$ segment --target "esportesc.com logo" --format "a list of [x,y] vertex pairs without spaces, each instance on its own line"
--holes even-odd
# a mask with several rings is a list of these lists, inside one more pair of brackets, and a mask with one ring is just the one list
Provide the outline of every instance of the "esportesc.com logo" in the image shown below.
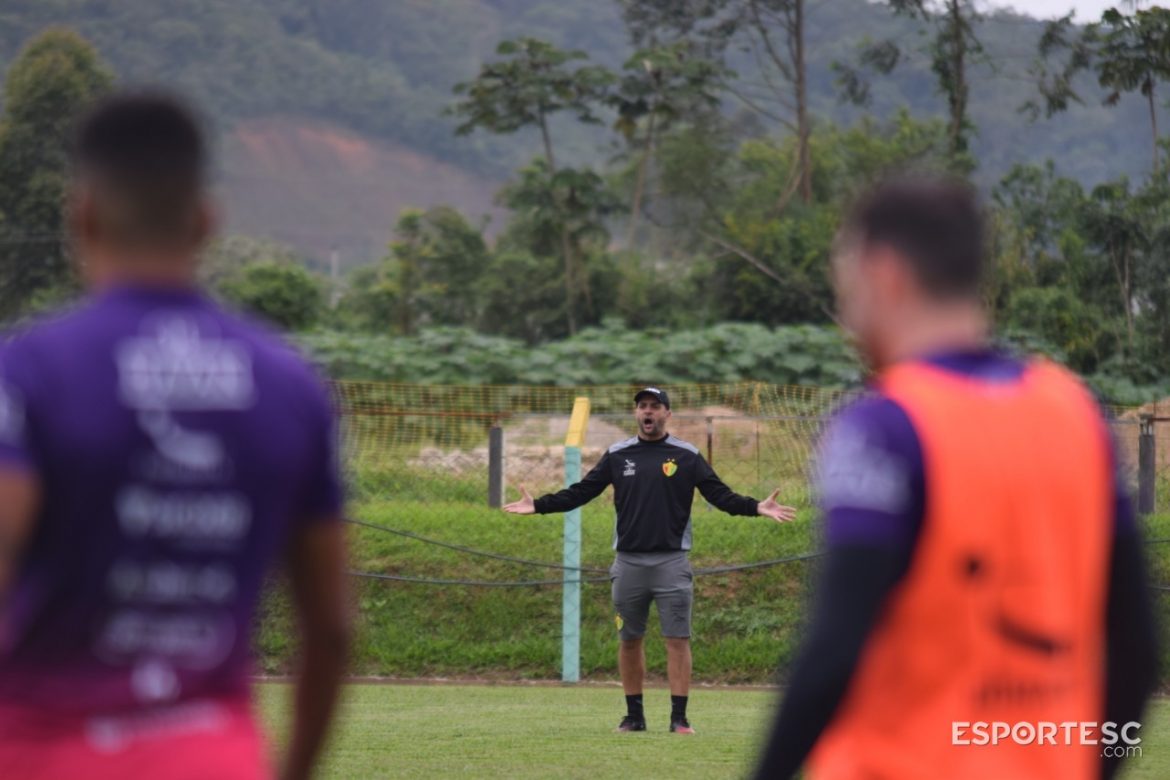
[[1002,721],[953,721],[952,726],[952,744],[963,746],[985,746],[1011,742],[1021,746],[1069,745],[1101,746],[1103,758],[1138,757],[1142,755],[1141,738],[1138,734],[1142,724],[1132,721],[1120,725],[1114,722],[1055,722],[1047,721],[1010,723]]

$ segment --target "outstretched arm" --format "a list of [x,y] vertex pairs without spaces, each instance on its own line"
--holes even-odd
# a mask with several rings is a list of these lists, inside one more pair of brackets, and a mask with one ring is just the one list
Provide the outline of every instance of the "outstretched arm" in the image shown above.
[[532,496],[523,485],[520,485],[521,498],[517,501],[505,504],[501,507],[505,512],[517,514],[535,514],[535,503]]
[[542,496],[534,500],[524,487],[520,487],[522,498],[503,507],[505,511],[518,514],[545,514],[569,511],[583,505],[599,495],[611,482],[611,473],[608,453],[607,452],[582,480],[555,493]]
[[749,516],[764,515],[783,523],[795,518],[795,509],[778,504],[775,500],[778,490],[774,491],[764,502],[751,497],[737,494],[720,479],[706,460],[699,455],[696,476],[696,486],[705,500],[722,511],[734,515]]

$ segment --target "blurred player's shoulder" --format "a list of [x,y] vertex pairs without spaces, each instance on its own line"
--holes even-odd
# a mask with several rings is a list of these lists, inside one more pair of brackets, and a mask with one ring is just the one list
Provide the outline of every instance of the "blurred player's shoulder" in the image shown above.
[[26,349],[55,338],[58,334],[65,333],[79,325],[84,328],[87,315],[95,302],[90,298],[83,298],[52,309],[30,313],[20,319],[6,325],[0,333],[0,345],[6,347],[17,344]]
[[251,315],[229,309],[209,298],[208,303],[215,310],[225,323],[230,323],[232,330],[225,330],[225,335],[230,335],[248,342],[276,367],[307,381],[318,383],[323,381],[321,374],[307,356],[282,332],[269,323]]
[[824,446],[828,447],[834,439],[860,435],[882,441],[892,436],[901,437],[908,431],[912,433],[912,426],[909,416],[901,404],[882,392],[879,388],[874,387],[849,400],[837,408],[830,416],[830,420],[822,440]]
[[921,444],[909,416],[900,404],[876,390],[871,390],[842,407],[833,418],[822,438],[814,466],[813,480],[816,487],[818,503],[825,514],[825,538],[830,545],[859,543],[910,549],[917,535],[923,502],[924,472]]
[[31,314],[0,330],[0,374],[6,383],[37,384],[36,378],[45,368],[65,363],[86,352],[89,342],[84,337],[92,337],[94,304],[93,299],[85,298],[54,309]]
[[889,457],[920,459],[920,445],[910,417],[900,404],[877,390],[870,390],[840,408],[833,416],[822,437],[817,460],[822,479],[833,474],[846,478],[833,481],[845,483],[867,469],[884,470],[890,466]]
[[304,353],[283,333],[267,322],[247,314],[231,310],[212,298],[205,298],[205,304],[215,315],[222,338],[243,343],[249,352],[256,383],[261,389],[268,388],[271,396],[274,392],[315,419],[323,414],[327,417],[332,415],[333,398],[325,377]]

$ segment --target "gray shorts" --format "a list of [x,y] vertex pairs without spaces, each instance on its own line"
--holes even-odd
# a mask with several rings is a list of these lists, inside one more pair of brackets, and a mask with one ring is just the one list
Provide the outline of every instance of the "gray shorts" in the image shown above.
[[618,553],[610,571],[613,601],[616,612],[616,623],[622,640],[632,640],[640,638],[645,634],[651,601],[656,602],[663,636],[685,638],[691,636],[691,621],[693,594],[693,572],[685,551],[658,553]]

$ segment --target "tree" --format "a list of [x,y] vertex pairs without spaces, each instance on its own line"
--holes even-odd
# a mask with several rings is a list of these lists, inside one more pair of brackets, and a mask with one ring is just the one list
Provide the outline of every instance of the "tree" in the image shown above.
[[1042,112],[1048,117],[1067,109],[1071,102],[1084,103],[1074,84],[1077,73],[1091,70],[1106,93],[1101,101],[1106,105],[1116,105],[1124,93],[1137,92],[1146,98],[1151,126],[1153,171],[1159,170],[1159,132],[1157,118],[1156,91],[1158,84],[1170,80],[1170,10],[1158,6],[1125,15],[1113,7],[1105,11],[1100,21],[1075,34],[1070,15],[1048,24],[1039,44],[1040,61],[1032,68],[1038,82],[1042,106],[1033,100],[1023,108],[1035,118]]
[[[620,205],[604,181],[595,172],[564,169],[554,172],[547,167],[543,159],[538,158],[519,172],[519,179],[506,185],[499,194],[499,202],[516,214],[503,241],[505,245],[518,245],[537,255],[553,255],[553,242],[559,238],[569,261],[566,265],[566,280],[568,288],[582,290],[587,314],[596,315],[588,266],[584,261],[590,254],[590,249],[604,248],[609,236],[605,223],[606,218],[617,211]],[[575,316],[569,319],[571,335],[577,321]],[[573,306],[573,299],[568,298],[565,305]]]
[[72,31],[53,27],[32,40],[12,64],[4,84],[4,116],[0,124],[0,304],[0,318],[10,318],[22,312],[33,298],[53,297],[74,284],[64,241],[63,208],[67,176],[67,152],[69,135],[79,111],[110,87],[113,77],[90,44]]
[[238,274],[223,282],[218,289],[219,294],[237,306],[268,321],[278,327],[287,330],[304,330],[317,324],[325,304],[324,284],[300,265],[286,265],[265,261],[247,266]]
[[761,83],[733,82],[733,71],[724,70],[723,87],[752,110],[790,131],[797,139],[798,154],[776,208],[778,213],[793,194],[798,192],[803,203],[811,200],[812,162],[809,151],[811,128],[808,106],[807,69],[805,50],[805,0],[706,0],[696,3],[671,0],[623,0],[623,14],[635,45],[656,45],[660,42],[687,41],[710,60],[722,64],[734,44],[751,55],[760,75]]
[[1135,287],[1137,270],[1146,250],[1147,234],[1131,194],[1129,182],[1124,179],[1100,185],[1093,189],[1083,208],[1081,219],[1086,239],[1110,262],[1125,322],[1127,351],[1132,355],[1134,343]]
[[522,339],[530,345],[568,335],[564,310],[565,305],[558,261],[555,255],[547,256],[536,255],[518,246],[510,246],[506,244],[494,252],[490,273],[486,274],[481,284],[482,309],[479,327],[483,332]]
[[449,207],[438,207],[425,212],[409,209],[401,214],[395,226],[395,239],[390,245],[389,273],[397,293],[398,331],[405,335],[413,334],[420,322],[439,325],[470,324],[477,320],[478,284],[488,264],[488,251],[481,232],[469,225],[460,213]]
[[1020,290],[1012,297],[1007,317],[1009,328],[1021,328],[1057,348],[1066,358],[1070,367],[1079,372],[1090,373],[1096,370],[1115,346],[1114,332],[1110,325],[1114,322],[1103,318],[1101,311],[1076,295],[1074,291],[1064,286],[1030,286]]
[[721,302],[717,317],[773,324],[831,320],[833,316],[827,271],[831,244],[840,222],[843,205],[891,169],[938,169],[946,163],[946,137],[943,122],[916,122],[905,111],[891,122],[881,124],[868,119],[848,130],[826,125],[811,143],[813,200],[811,204],[794,203],[779,216],[772,209],[785,184],[783,172],[790,169],[798,153],[796,138],[745,140],[727,162],[719,179],[731,183],[704,203],[708,210],[694,217],[711,249],[708,255],[710,274],[701,287]]
[[[983,55],[984,49],[974,30],[974,24],[979,18],[972,0],[941,0],[936,4],[926,0],[885,0],[894,14],[920,21],[930,38],[926,51],[938,90],[946,98],[948,121],[947,132],[949,157],[954,170],[968,172],[975,166],[970,153],[970,138],[975,128],[969,117],[970,68],[972,60]],[[883,75],[891,73],[904,58],[905,52],[894,39],[867,43],[860,52],[860,68],[836,61],[834,68],[838,75],[838,84],[847,100],[861,104],[868,102],[869,86],[862,70],[871,69]]]
[[396,315],[398,303],[398,289],[385,262],[364,265],[353,269],[346,277],[346,288],[332,314],[332,323],[342,329],[386,333],[396,330]]
[[1052,160],[1043,166],[1017,165],[1003,178],[992,193],[992,202],[1005,216],[1009,217],[1027,244],[1026,255],[1034,266],[1043,258],[1057,253],[1060,236],[1064,231],[1073,227],[1077,211],[1084,199],[1084,193],[1080,184],[1074,180],[1058,176]]
[[710,314],[714,308],[725,302],[717,300],[712,290],[701,287],[700,283],[711,278],[702,262],[688,257],[682,262],[665,262],[661,259],[628,250],[620,254],[618,268],[620,277],[612,313],[619,317],[627,328],[640,330],[655,327],[693,329],[711,324],[713,319]]
[[265,262],[281,265],[303,264],[306,260],[290,247],[273,241],[235,234],[221,237],[212,242],[203,253],[200,266],[200,277],[202,282],[211,288],[215,288],[240,274],[249,266]]
[[812,200],[812,162],[810,150],[811,126],[808,109],[807,69],[804,46],[804,0],[748,0],[745,11],[748,28],[751,32],[754,47],[764,55],[781,80],[789,85],[790,91],[778,86],[769,76],[767,67],[761,68],[761,72],[777,101],[794,119],[779,118],[780,123],[794,131],[797,139],[797,161],[792,183],[785,191],[778,207],[780,211],[793,189],[797,189],[803,202],[807,204]]
[[665,253],[675,255],[688,256],[706,240],[706,235],[721,231],[720,207],[735,191],[735,164],[737,149],[742,140],[735,131],[744,123],[736,124],[737,117],[726,118],[713,113],[682,125],[660,138],[654,174],[657,207],[650,217],[661,230]]
[[1148,380],[1170,377],[1170,259],[1170,227],[1164,226],[1155,234],[1148,260],[1139,270],[1138,280],[1139,300],[1142,306],[1142,316],[1139,325],[1139,351],[1137,358],[1147,369],[1149,376]]
[[1134,195],[1135,208],[1143,226],[1145,251],[1135,273],[1135,297],[1140,319],[1136,325],[1138,342],[1135,357],[1145,370],[1146,376],[1140,378],[1147,382],[1170,376],[1170,180],[1165,176],[1151,176]]
[[[456,132],[464,135],[480,128],[496,133],[511,133],[525,127],[535,127],[540,131],[544,152],[544,161],[550,183],[558,172],[549,123],[551,116],[564,111],[572,112],[580,122],[598,123],[597,109],[603,104],[615,77],[606,68],[588,65],[573,68],[570,63],[588,58],[584,52],[561,50],[546,42],[531,37],[501,42],[496,51],[504,59],[483,64],[475,81],[457,84],[453,91],[466,97],[450,109],[450,113],[463,120]],[[573,281],[577,274],[566,226],[560,237],[566,298],[566,314],[571,334],[577,331],[576,290]]]
[[381,262],[356,268],[348,278],[348,290],[338,306],[337,320],[344,325],[362,330],[413,335],[423,326],[459,325],[472,326],[477,322],[482,306],[481,282],[492,260],[480,228],[470,225],[462,214],[450,207],[440,206],[428,210],[406,209],[399,215],[387,256]]
[[611,98],[618,115],[615,126],[637,154],[635,181],[629,214],[626,245],[632,243],[645,192],[648,171],[658,138],[681,120],[693,119],[700,114],[716,110],[719,100],[714,87],[725,71],[721,66],[697,54],[687,42],[681,41],[667,46],[638,50],[623,66],[624,74]]

